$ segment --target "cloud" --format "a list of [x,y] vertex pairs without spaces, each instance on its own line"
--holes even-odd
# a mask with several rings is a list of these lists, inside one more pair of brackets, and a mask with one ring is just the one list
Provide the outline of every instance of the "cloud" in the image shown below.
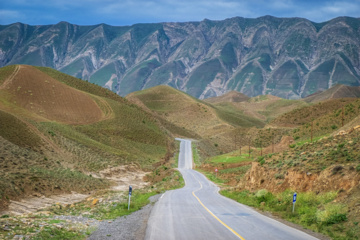
[[101,23],[106,23],[112,25],[127,25],[145,22],[149,23],[175,21],[179,22],[192,21],[199,21],[205,18],[213,20],[220,20],[238,16],[250,18],[254,18],[266,15],[271,15],[277,17],[302,17],[307,18],[313,21],[325,21],[338,16],[348,16],[359,17],[360,8],[360,0],[334,0],[330,1],[326,0],[271,0],[196,0],[121,0],[34,0],[30,1],[26,0],[3,0],[0,5],[5,14],[0,15],[0,24],[22,21],[31,24],[47,24],[56,23],[60,21],[66,21],[77,24],[85,25]]

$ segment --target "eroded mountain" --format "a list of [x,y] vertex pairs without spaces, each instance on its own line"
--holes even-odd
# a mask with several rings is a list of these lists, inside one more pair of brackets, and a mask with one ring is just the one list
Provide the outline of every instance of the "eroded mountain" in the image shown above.
[[15,64],[26,64],[51,67],[73,76],[98,84],[124,96],[132,92],[163,84],[174,87],[200,99],[217,96],[233,90],[252,96],[269,94],[290,99],[297,99],[332,87],[337,84],[360,86],[360,18],[341,17],[322,23],[316,23],[300,18],[279,18],[266,16],[254,19],[237,17],[220,21],[204,20],[200,22],[141,24],[129,26],[111,26],[104,24],[89,26],[80,26],[64,22],[53,25],[34,26],[18,23],[7,25],[0,25],[0,66]]

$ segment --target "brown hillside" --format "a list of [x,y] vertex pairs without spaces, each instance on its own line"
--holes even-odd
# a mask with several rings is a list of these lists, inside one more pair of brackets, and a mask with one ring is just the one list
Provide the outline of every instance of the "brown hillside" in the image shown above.
[[8,95],[8,100],[15,104],[49,120],[54,121],[71,124],[85,124],[97,122],[103,118],[103,114],[100,108],[90,96],[85,93],[72,88],[56,80],[32,66],[22,65],[17,65],[12,75],[7,78],[0,87],[0,91],[5,91]]
[[338,84],[331,88],[325,91],[310,95],[302,100],[306,102],[318,102],[330,99],[345,98],[359,98],[360,96],[360,87],[358,86],[347,86]]
[[305,102],[297,100],[288,100],[280,98],[275,96],[269,95],[262,95],[255,97],[251,98],[246,101],[239,102],[221,103],[214,104],[219,107],[223,106],[224,107],[230,107],[225,105],[231,105],[231,108],[235,109],[241,112],[245,115],[267,122],[278,116],[282,114],[290,111],[296,108],[301,107],[307,105]]
[[246,101],[250,99],[250,97],[246,96],[246,95],[236,91],[231,91],[221,96],[204,99],[205,102],[212,103],[212,104],[226,102],[241,102]]
[[165,119],[175,125],[195,133],[202,137],[211,136],[218,134],[233,128],[233,127],[220,119],[217,114],[214,108],[180,91],[167,86],[158,86],[141,91],[132,93],[125,97],[130,101],[136,103],[147,108],[163,117]]
[[[317,104],[297,109],[291,111],[280,116],[272,121],[270,124],[283,127],[293,127],[304,124],[309,123],[313,120],[317,119],[321,117],[326,117],[326,115],[332,114],[336,111],[341,111],[341,108],[349,105],[348,108],[352,107],[350,112],[356,114],[358,110],[357,106],[358,102],[356,98],[344,98],[342,99],[332,99],[317,103]],[[344,118],[346,119],[350,113],[345,112]],[[341,117],[341,113],[337,112],[336,116],[337,115],[340,120]],[[349,104],[355,104],[355,107]]]

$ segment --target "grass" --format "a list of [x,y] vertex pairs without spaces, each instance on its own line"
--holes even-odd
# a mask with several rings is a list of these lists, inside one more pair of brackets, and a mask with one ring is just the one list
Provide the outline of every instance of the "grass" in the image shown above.
[[10,65],[8,66],[7,66],[0,68],[0,85],[13,73],[16,67],[16,65]]
[[[155,117],[123,98],[108,90],[87,82],[62,73],[50,68],[38,67],[34,72],[42,71],[51,77],[90,96],[104,112],[104,120],[96,123],[84,125],[73,125],[50,121],[45,121],[24,109],[18,106],[14,108],[9,100],[12,96],[1,91],[0,104],[5,108],[0,111],[0,125],[5,127],[0,127],[0,209],[4,208],[12,199],[36,192],[44,195],[74,191],[82,192],[106,187],[110,184],[89,177],[90,172],[95,172],[110,167],[132,163],[146,170],[154,170],[154,164],[160,161],[171,152],[171,141],[170,134]],[[0,70],[5,75],[10,75],[16,66],[9,66]]]
[[[350,229],[350,232],[342,232],[344,226],[347,222],[347,208],[345,205],[338,203],[334,203],[333,200],[337,197],[338,193],[336,192],[330,192],[315,194],[314,192],[298,193],[294,213],[292,213],[292,199],[293,191],[289,190],[275,194],[263,189],[254,192],[246,191],[235,191],[223,190],[219,192],[225,196],[244,204],[258,208],[264,211],[269,211],[278,215],[287,220],[303,226],[312,230],[320,232],[330,236],[335,239],[356,239],[360,236],[360,232],[354,234]],[[348,236],[352,233],[354,238]],[[360,229],[357,225],[355,228]]]
[[237,163],[246,161],[250,161],[252,160],[251,155],[249,158],[249,154],[245,154],[237,155],[235,154],[239,151],[234,152],[236,153],[233,152],[226,154],[216,156],[211,158],[207,160],[208,162],[217,163]]
[[0,220],[1,225],[5,224],[9,230],[7,231],[0,231],[0,239],[14,239],[18,236],[22,235],[24,238],[29,239],[44,240],[51,239],[55,240],[66,239],[85,239],[94,231],[94,227],[89,227],[83,224],[77,223],[76,224],[62,220],[55,220],[50,216],[35,216],[31,217],[17,217],[7,218]]
[[131,214],[131,213],[139,210],[146,205],[150,203],[149,197],[153,196],[157,194],[156,192],[143,193],[139,192],[134,192],[131,197],[130,208],[128,211],[128,203],[126,197],[124,200],[126,200],[119,203],[115,203],[111,205],[102,205],[96,208],[96,210],[92,211],[92,213],[91,217],[97,219],[101,220],[106,219],[114,219],[122,216]]
[[195,166],[200,166],[201,164],[200,155],[197,148],[196,143],[192,142],[192,148],[193,160],[195,164]]

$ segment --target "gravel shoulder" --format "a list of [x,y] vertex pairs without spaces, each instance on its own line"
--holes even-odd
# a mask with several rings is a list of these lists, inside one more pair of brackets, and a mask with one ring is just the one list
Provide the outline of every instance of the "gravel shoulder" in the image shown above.
[[105,220],[103,221],[98,221],[97,230],[92,233],[87,240],[103,240],[101,239],[112,240],[124,239],[131,240],[140,240],[144,239],[146,231],[148,219],[155,202],[157,201],[161,194],[153,196],[149,198],[151,203],[147,205],[140,210],[126,216],[120,217],[112,221]]

